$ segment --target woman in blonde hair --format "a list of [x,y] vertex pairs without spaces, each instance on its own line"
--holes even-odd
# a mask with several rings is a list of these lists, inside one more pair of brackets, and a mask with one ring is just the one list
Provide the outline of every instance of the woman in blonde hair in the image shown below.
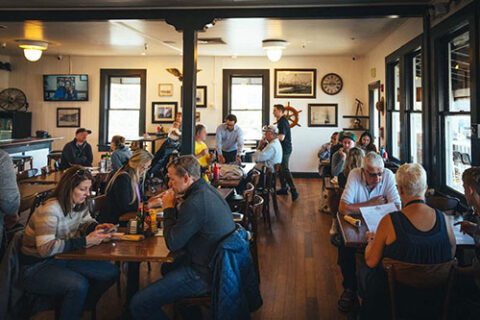
[[112,151],[111,159],[112,163],[112,170],[116,171],[117,170],[127,163],[132,154],[129,148],[125,144],[125,137],[118,135],[112,136],[110,147]]
[[354,169],[362,167],[362,161],[365,154],[363,150],[357,147],[355,147],[350,149],[347,155],[345,162],[344,170],[338,176],[338,182],[341,189],[344,189],[345,187],[349,172]]
[[107,204],[106,210],[99,215],[99,220],[103,222],[117,223],[121,215],[128,212],[137,211],[142,202],[141,188],[140,183],[145,174],[148,170],[151,164],[154,155],[143,149],[138,149],[133,154],[126,164],[116,172],[109,182],[106,188]]

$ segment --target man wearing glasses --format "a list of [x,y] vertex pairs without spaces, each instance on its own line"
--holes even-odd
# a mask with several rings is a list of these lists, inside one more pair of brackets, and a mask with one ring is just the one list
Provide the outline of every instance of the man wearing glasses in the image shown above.
[[216,131],[216,148],[218,156],[219,162],[223,164],[224,163],[241,162],[240,155],[242,151],[244,143],[243,131],[237,124],[237,118],[234,114],[229,114],[226,118],[224,123],[219,126]]
[[[379,205],[392,202],[400,209],[401,203],[400,198],[396,187],[395,176],[389,169],[385,169],[383,160],[380,155],[374,152],[370,152],[364,157],[362,168],[358,168],[354,169],[349,173],[347,182],[340,201],[339,212],[345,215],[347,214],[360,213],[360,208],[365,207]],[[347,312],[351,310],[357,302],[357,282],[356,277],[355,248],[347,248],[342,245],[338,247],[338,263],[342,273],[344,290],[338,302],[338,308],[342,311]]]

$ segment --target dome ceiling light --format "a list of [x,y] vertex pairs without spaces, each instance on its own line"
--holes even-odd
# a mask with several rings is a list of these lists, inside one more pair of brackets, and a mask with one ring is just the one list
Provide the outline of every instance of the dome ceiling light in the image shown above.
[[272,39],[262,40],[262,46],[265,51],[266,51],[268,59],[273,62],[276,62],[280,60],[282,56],[282,52],[286,47],[289,43],[283,40]]
[[43,51],[47,50],[48,46],[48,42],[44,41],[30,40],[16,40],[16,41],[21,49],[23,49],[25,58],[29,61],[33,62],[37,61],[41,58]]

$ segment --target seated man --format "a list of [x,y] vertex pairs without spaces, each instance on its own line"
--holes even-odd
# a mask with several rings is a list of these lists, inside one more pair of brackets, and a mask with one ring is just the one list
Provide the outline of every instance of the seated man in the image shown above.
[[[339,175],[344,170],[344,166],[347,155],[349,150],[355,146],[356,141],[356,137],[353,133],[349,132],[341,132],[340,135],[339,140],[342,146],[332,155],[331,162],[331,175],[335,177]],[[332,151],[336,148],[332,147]]]
[[72,141],[66,144],[63,149],[61,158],[60,167],[61,170],[64,170],[74,165],[80,165],[86,167],[92,167],[93,155],[91,145],[87,141],[87,137],[92,131],[84,128],[80,128],[76,130],[75,137]]
[[236,188],[237,193],[242,194],[248,182],[251,181],[251,177],[255,171],[262,171],[262,167],[265,166],[270,170],[275,171],[275,165],[281,164],[282,160],[283,151],[282,150],[281,144],[277,136],[278,134],[278,128],[274,125],[263,126],[264,137],[259,143],[259,145],[253,156],[253,158],[256,163],[255,168],[248,173],[246,178],[242,180]]
[[[395,178],[393,173],[389,169],[385,169],[383,159],[377,154],[373,152],[369,152],[364,158],[362,168],[353,169],[349,174],[345,188],[341,197],[339,208],[339,212],[344,215],[356,213],[360,213],[360,208],[393,202],[399,209],[401,204],[400,199],[395,183]],[[356,273],[355,248],[347,248],[342,245],[338,247],[338,260],[337,262],[341,269],[344,290],[338,302],[338,308],[342,311],[346,312],[350,311],[357,301],[357,284]]]
[[[185,254],[172,264],[163,264],[162,269],[163,277],[136,294],[131,301],[131,314],[136,319],[169,319],[160,307],[186,297],[203,295],[211,291],[212,271],[209,267],[212,257],[221,239],[235,229],[231,211],[228,205],[215,188],[209,185],[201,176],[200,166],[197,160],[192,155],[178,157],[168,165],[168,174],[172,188],[165,192],[162,198],[164,213],[164,238],[169,250],[175,253],[181,251]],[[175,194],[184,193],[184,200],[181,206],[177,209],[175,205]]]

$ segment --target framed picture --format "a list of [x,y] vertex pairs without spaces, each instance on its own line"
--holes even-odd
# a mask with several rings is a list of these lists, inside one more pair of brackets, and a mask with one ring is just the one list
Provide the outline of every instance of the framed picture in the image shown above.
[[159,96],[164,96],[168,97],[173,96],[173,84],[164,83],[160,83],[162,84],[159,84]]
[[57,127],[80,127],[80,108],[57,108],[56,121]]
[[175,120],[175,116],[177,112],[177,102],[152,102],[152,123],[173,123]]
[[338,104],[308,104],[308,127],[338,127]]
[[274,85],[275,83],[274,96],[276,98],[316,98],[316,69],[275,69],[275,78]]
[[199,108],[206,108],[207,106],[207,86],[197,86],[196,91],[196,107]]
[[195,122],[198,123],[201,121],[201,113],[197,111],[196,110],[195,117]]

